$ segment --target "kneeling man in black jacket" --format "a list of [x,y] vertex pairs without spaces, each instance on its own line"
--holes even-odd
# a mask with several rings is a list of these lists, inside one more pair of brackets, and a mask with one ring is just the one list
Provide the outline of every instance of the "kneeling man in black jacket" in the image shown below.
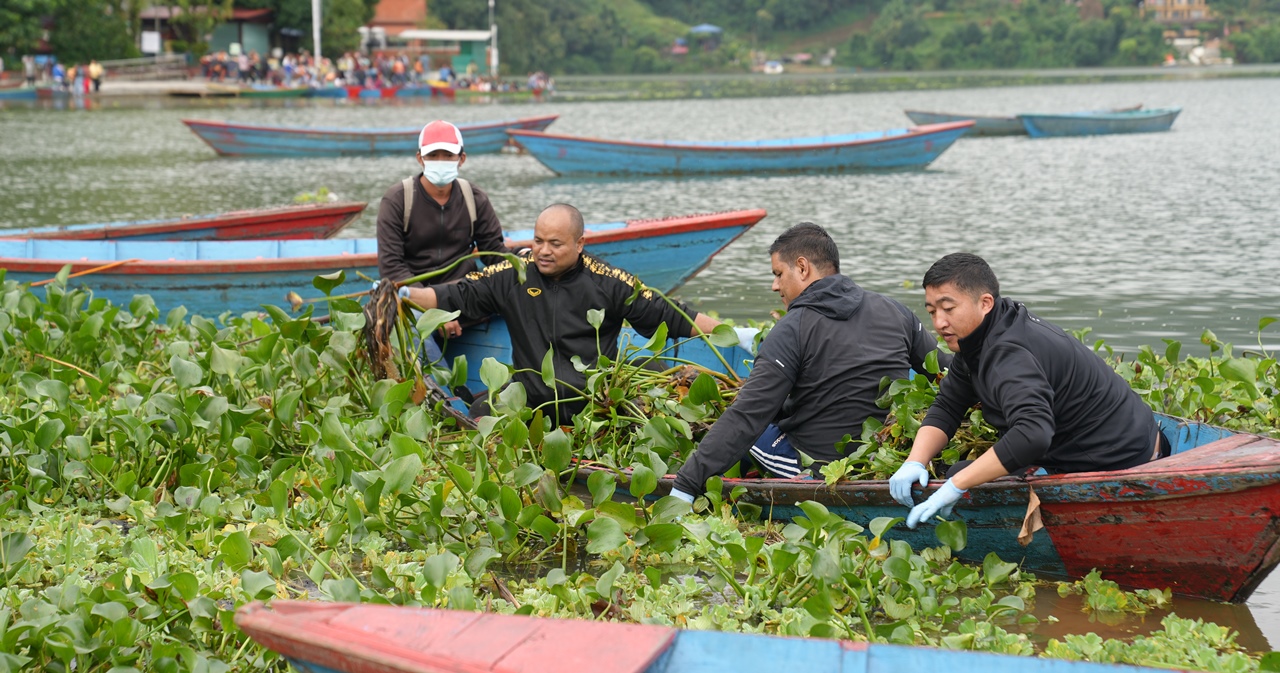
[[[822,464],[842,458],[835,446],[845,435],[860,436],[862,424],[869,416],[883,420],[887,412],[875,404],[883,377],[903,378],[911,368],[923,373],[925,358],[937,349],[937,343],[907,306],[860,287],[840,272],[837,246],[824,229],[810,222],[788,228],[770,247],[774,289],[788,310],[761,343],[752,372],[730,407],[714,425],[678,473],[672,494],[690,502],[703,491],[706,480],[727,470],[749,454],[776,476],[793,477],[801,472],[798,450]],[[939,365],[946,368],[951,358],[939,352]]]
[[[957,355],[915,439],[908,460],[889,481],[892,497],[911,509],[906,523],[910,529],[940,513],[946,516],[968,488],[1037,465],[1052,474],[1127,469],[1168,454],[1168,442],[1161,433],[1149,407],[1103,359],[1078,340],[1028,311],[1024,305],[1000,296],[997,278],[983,258],[967,253],[953,253],[934,263],[924,276],[926,306],[937,332]],[[913,507],[911,488],[916,482],[925,485],[929,476],[925,465],[945,447],[972,405],[981,402],[983,417],[997,429],[1000,438],[991,449],[959,470],[953,469],[944,485],[924,502]]]

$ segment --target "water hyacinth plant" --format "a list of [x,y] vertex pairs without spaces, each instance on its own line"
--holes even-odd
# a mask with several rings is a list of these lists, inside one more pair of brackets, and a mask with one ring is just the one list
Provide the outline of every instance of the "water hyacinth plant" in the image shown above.
[[[190,316],[180,308],[161,314],[146,296],[116,307],[61,280],[36,290],[4,279],[0,294],[0,671],[285,671],[285,663],[237,631],[233,611],[250,600],[287,597],[598,618],[768,633],[836,637],[1032,654],[1030,606],[1041,583],[993,555],[980,568],[956,562],[950,553],[966,543],[963,523],[939,526],[939,546],[917,550],[894,537],[892,519],[877,520],[865,530],[807,502],[804,516],[787,525],[750,522],[730,498],[713,497],[702,514],[672,497],[650,502],[657,476],[668,472],[732,398],[732,381],[683,370],[654,372],[623,361],[592,363],[598,375],[583,393],[596,401],[569,427],[555,427],[511,385],[496,400],[496,413],[470,429],[424,394],[415,354],[398,352],[394,377],[375,378],[363,344],[366,308],[351,298],[327,301],[327,322],[318,322],[310,305],[297,315],[275,306],[244,315]],[[1171,621],[1148,642],[1111,644],[1069,640],[1045,651],[1055,655],[1255,671],[1265,660],[1237,650],[1227,630]],[[626,486],[610,471],[597,472],[583,490],[570,488],[577,460],[632,468]],[[489,360],[478,364],[485,383],[498,390],[512,375],[509,367]],[[1274,364],[1256,369],[1255,388],[1275,394]],[[396,348],[412,349],[406,324],[398,321],[387,335]],[[443,320],[435,314],[409,324],[429,329]],[[326,293],[338,279],[318,278],[315,286]],[[916,383],[889,395],[907,401]]]

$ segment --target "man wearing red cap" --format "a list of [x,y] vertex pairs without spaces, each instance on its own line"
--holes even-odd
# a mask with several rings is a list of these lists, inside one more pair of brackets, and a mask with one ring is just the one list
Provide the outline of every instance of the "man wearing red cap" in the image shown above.
[[[483,252],[506,252],[501,225],[486,194],[457,174],[466,157],[462,135],[456,126],[446,121],[437,120],[426,124],[419,135],[417,159],[423,172],[394,185],[383,195],[377,219],[378,260],[380,278],[399,281],[449,266],[459,258],[476,250]],[[432,279],[431,285],[457,281],[478,268],[474,260],[468,260],[442,275]],[[461,328],[455,320],[444,327],[449,336],[461,335]],[[428,339],[428,357],[438,359],[438,351]]]

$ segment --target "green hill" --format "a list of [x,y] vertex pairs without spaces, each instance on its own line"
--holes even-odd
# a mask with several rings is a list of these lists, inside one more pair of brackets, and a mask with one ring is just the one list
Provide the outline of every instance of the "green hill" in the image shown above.
[[[1084,67],[1158,64],[1170,50],[1163,36],[1167,27],[1143,17],[1135,0],[766,0],[501,0],[497,5],[504,61],[514,73],[540,69],[557,74],[742,72],[751,68],[753,51],[772,59],[804,51],[817,57],[835,49],[835,66],[891,70]],[[1242,62],[1275,62],[1280,55],[1280,0],[1211,0],[1214,20],[1194,27],[1205,37],[1219,36],[1230,25],[1224,52]],[[487,4],[470,0],[430,0],[432,19],[451,27],[473,27],[487,24]],[[690,36],[689,27],[703,23],[718,25],[725,31],[717,36]],[[671,46],[681,37],[689,42],[688,54],[671,54]]]

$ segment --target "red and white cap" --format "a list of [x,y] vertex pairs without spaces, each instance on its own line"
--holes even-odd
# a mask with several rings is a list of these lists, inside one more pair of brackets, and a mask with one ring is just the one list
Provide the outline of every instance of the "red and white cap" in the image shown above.
[[457,127],[448,121],[437,120],[429,123],[423,128],[419,136],[419,144],[421,156],[425,157],[431,152],[437,150],[443,150],[456,154],[461,154],[463,150],[463,138]]

